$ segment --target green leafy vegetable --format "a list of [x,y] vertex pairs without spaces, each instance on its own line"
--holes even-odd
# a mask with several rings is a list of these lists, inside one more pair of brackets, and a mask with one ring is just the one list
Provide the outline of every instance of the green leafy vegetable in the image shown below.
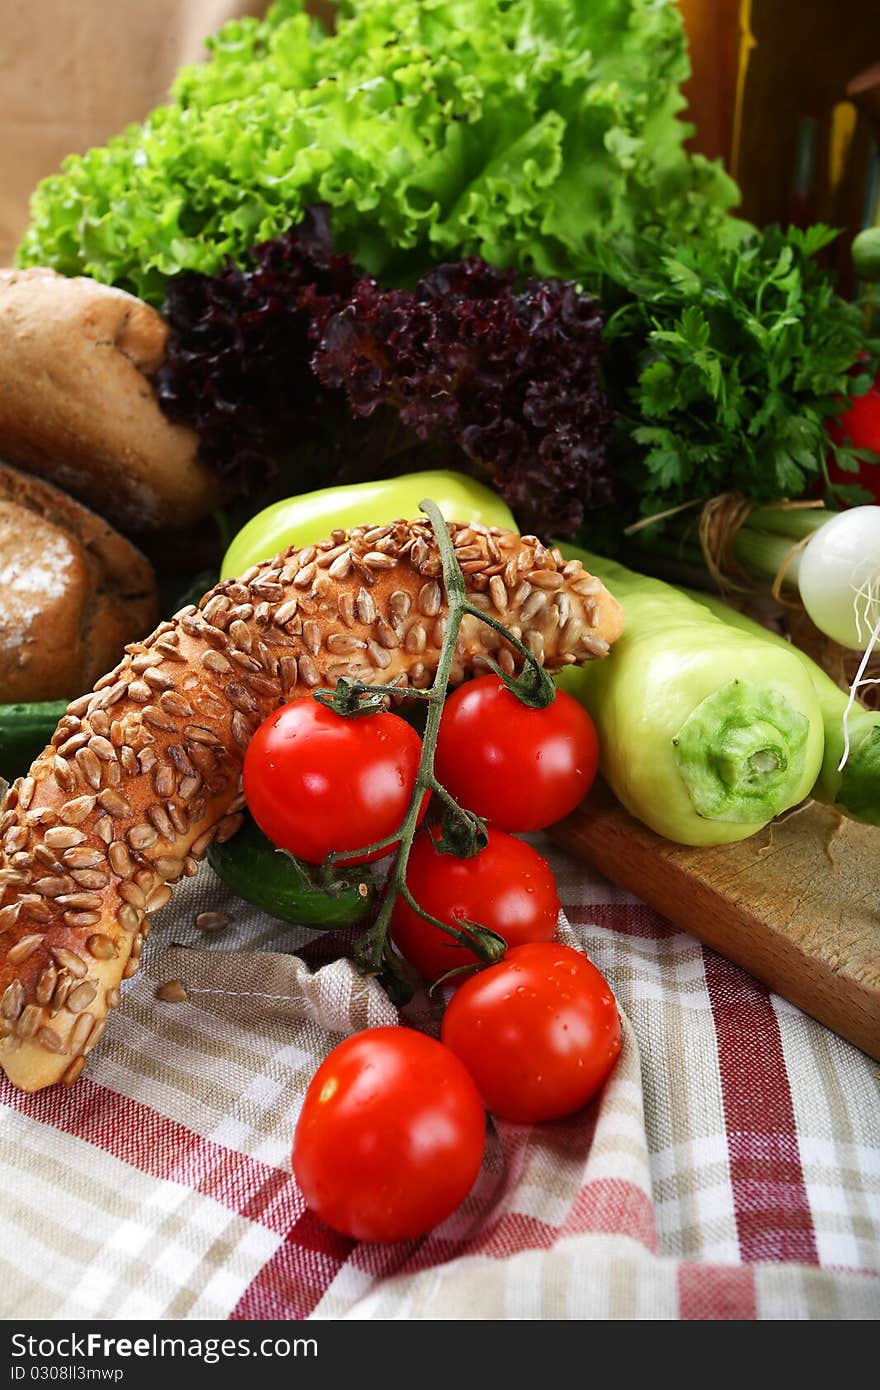
[[[605,251],[603,298],[612,307],[605,334],[611,349],[609,380],[617,385],[624,474],[647,514],[736,487],[757,501],[800,496],[827,475],[828,419],[842,408],[843,398],[867,389],[873,378],[868,362],[860,376],[851,374],[861,355],[879,346],[868,341],[861,310],[839,297],[814,257],[836,234],[825,226],[748,231],[730,222],[739,239],[728,245],[722,236],[693,239],[670,253],[670,240],[658,243],[640,239]],[[858,466],[858,451],[839,446],[833,450],[840,466],[854,472]],[[868,500],[860,489],[851,488],[852,500]]]
[[617,236],[662,227],[673,244],[720,225],[737,191],[720,167],[683,152],[689,127],[678,120],[688,63],[681,20],[673,0],[382,0],[349,0],[341,6],[336,32],[330,35],[302,12],[300,0],[280,0],[263,20],[231,20],[210,43],[211,62],[181,71],[170,102],[102,147],[67,159],[63,172],[43,181],[33,197],[32,222],[18,254],[21,265],[48,264],[67,274],[85,273],[161,304],[166,279],[186,269],[215,273],[230,255],[240,265],[252,245],[287,231],[312,203],[330,204],[336,244],[370,272],[392,283],[410,283],[436,262],[476,253],[496,266],[563,278],[595,276],[601,246]]

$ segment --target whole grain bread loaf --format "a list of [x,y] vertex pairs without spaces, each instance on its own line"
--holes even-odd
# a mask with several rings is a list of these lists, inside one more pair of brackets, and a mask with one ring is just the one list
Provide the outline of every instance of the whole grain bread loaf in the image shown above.
[[0,703],[70,698],[91,687],[100,674],[119,658],[126,643],[149,633],[157,620],[157,591],[153,568],[140,552],[105,521],[46,481],[0,463]]
[[136,297],[84,277],[66,278],[46,268],[0,271],[0,457],[48,478],[130,532],[189,526],[212,511],[218,500],[218,483],[197,457],[198,439],[192,430],[170,423],[161,411],[151,382],[164,356],[167,326],[161,315]]

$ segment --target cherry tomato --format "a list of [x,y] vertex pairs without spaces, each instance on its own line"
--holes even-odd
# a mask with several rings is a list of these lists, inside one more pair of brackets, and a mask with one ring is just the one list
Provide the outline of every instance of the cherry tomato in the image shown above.
[[502,961],[465,980],[452,999],[443,1018],[441,1037],[471,1072],[488,1111],[502,1119],[521,1123],[551,1120],[577,1112],[596,1095],[611,1071],[621,1048],[620,1020],[611,988],[600,972],[581,953],[561,945],[538,943],[513,948]]
[[[309,863],[321,863],[331,851],[354,849],[384,838],[400,827],[413,792],[421,748],[419,734],[396,714],[381,712],[347,719],[308,697],[288,703],[271,714],[254,733],[245,756],[243,774],[245,796],[253,817],[271,842]],[[366,863],[391,851],[387,848],[366,856],[355,856],[343,863]],[[426,810],[427,793],[421,809]]]
[[[550,941],[555,936],[560,905],[554,877],[547,861],[529,845],[501,831],[490,829],[487,846],[473,858],[462,859],[438,852],[433,844],[441,832],[435,828],[420,834],[413,843],[406,874],[407,885],[416,901],[436,918],[455,926],[465,918],[492,929],[513,946],[531,941]],[[401,953],[429,980],[435,980],[452,969],[479,963],[479,957],[415,913],[402,898],[398,898],[391,919],[391,936]]]
[[487,819],[494,826],[513,833],[542,829],[568,814],[585,796],[595,777],[598,760],[598,742],[595,728],[587,712],[568,694],[560,691],[550,706],[536,710],[523,705],[495,675],[467,681],[447,699],[441,721],[435,761],[436,776],[461,804]]
[[[849,443],[855,448],[871,450],[880,454],[880,376],[864,395],[854,398],[846,411],[829,422],[828,431],[831,438],[836,444]],[[857,472],[845,472],[832,458],[827,467],[832,484],[858,484],[867,489],[880,503],[880,465],[867,462],[861,462]]]
[[370,1029],[343,1041],[326,1058],[311,1081],[293,1139],[293,1172],[308,1205],[324,1223],[345,1234],[365,1241],[393,1241],[421,1236],[446,1219],[467,1195],[480,1169],[485,1141],[485,1117],[477,1090],[465,1067],[448,1049],[425,1035],[402,1026]]

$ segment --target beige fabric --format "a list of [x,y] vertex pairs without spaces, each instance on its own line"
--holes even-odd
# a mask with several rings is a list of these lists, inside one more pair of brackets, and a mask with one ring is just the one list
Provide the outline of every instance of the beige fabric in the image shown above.
[[245,14],[262,14],[269,5],[262,0],[56,0],[0,0],[0,265],[9,263],[28,219],[28,199],[36,181],[57,169],[65,155],[101,144],[130,122],[142,119],[152,107],[163,101],[179,65],[205,58],[204,36],[217,30],[229,18]]

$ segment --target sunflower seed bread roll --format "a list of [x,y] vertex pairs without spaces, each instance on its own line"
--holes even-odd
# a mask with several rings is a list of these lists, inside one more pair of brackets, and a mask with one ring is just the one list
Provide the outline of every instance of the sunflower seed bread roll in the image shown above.
[[[121,663],[69,707],[49,746],[0,803],[0,1063],[13,1084],[29,1092],[62,1080],[72,1085],[106,1027],[107,1011],[118,1004],[120,982],[135,973],[153,915],[168,903],[174,882],[193,874],[212,839],[229,839],[242,820],[241,767],[246,747],[259,722],[280,704],[343,677],[427,688],[435,673],[447,617],[439,555],[429,522],[419,521],[334,532],[324,543],[290,550],[216,587],[139,643],[130,644]],[[509,627],[549,669],[604,656],[622,629],[622,610],[600,582],[535,539],[498,529],[449,524],[470,600]],[[515,653],[496,631],[468,615],[462,623],[451,679],[457,683],[474,673],[487,652],[512,672]]]

